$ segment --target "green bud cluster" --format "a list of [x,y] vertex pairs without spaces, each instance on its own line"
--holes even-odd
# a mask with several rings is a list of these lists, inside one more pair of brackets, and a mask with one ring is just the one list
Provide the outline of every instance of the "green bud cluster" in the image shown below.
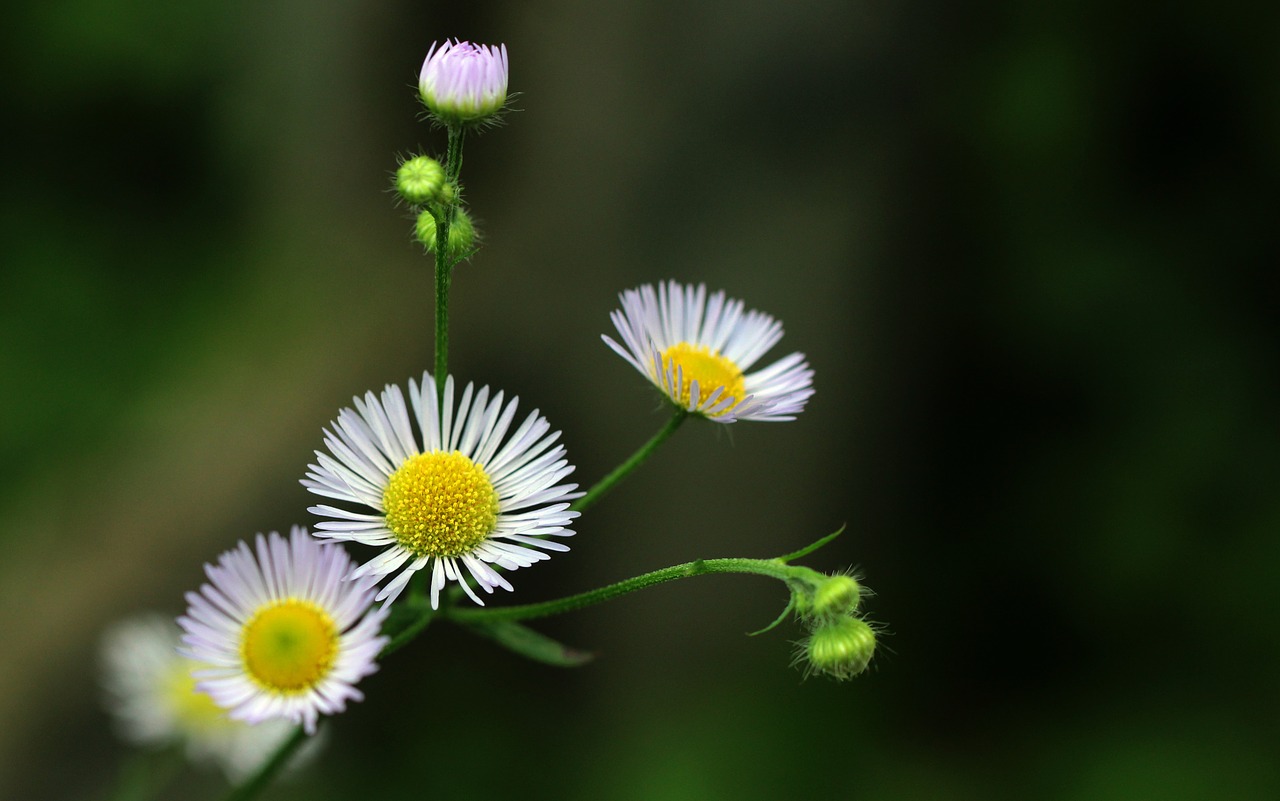
[[850,679],[865,670],[874,655],[876,640],[875,630],[857,615],[864,589],[855,578],[846,574],[825,575],[812,571],[807,571],[791,583],[793,608],[811,633],[802,643],[796,661],[804,663],[807,674],[820,673],[841,680]]

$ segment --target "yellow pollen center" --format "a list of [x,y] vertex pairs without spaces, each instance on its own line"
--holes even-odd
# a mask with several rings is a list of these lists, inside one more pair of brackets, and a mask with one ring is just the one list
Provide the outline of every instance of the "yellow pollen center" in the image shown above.
[[699,383],[697,404],[701,406],[719,387],[725,387],[721,398],[730,397],[735,399],[734,403],[714,415],[723,414],[739,402],[745,395],[743,373],[732,361],[705,345],[695,345],[682,342],[666,348],[661,354],[664,371],[669,369],[674,377],[677,367],[682,371],[678,402],[686,408],[691,404],[691,384],[695,380]]
[[499,508],[498,496],[485,471],[460,452],[433,451],[411,457],[391,475],[383,495],[383,505],[388,528],[401,546],[417,556],[456,557],[470,552],[495,530]]
[[245,624],[242,632],[241,653],[247,672],[259,686],[269,691],[287,694],[301,693],[313,687],[328,674],[334,663],[338,651],[339,633],[331,617],[321,608],[310,602],[288,598],[260,610]]
[[208,694],[196,689],[197,680],[192,674],[192,670],[202,666],[190,661],[180,660],[175,663],[164,683],[164,692],[175,717],[186,727],[193,730],[207,730],[232,724],[222,708],[218,706]]

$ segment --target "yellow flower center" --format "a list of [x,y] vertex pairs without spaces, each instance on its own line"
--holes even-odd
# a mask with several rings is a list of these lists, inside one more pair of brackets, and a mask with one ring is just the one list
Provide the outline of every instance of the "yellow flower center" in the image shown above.
[[196,689],[197,680],[191,673],[202,665],[186,660],[176,660],[164,683],[163,690],[175,718],[189,730],[208,730],[233,724],[223,709],[216,704],[208,694]]
[[721,398],[733,397],[734,403],[716,413],[717,416],[729,410],[745,396],[743,373],[732,361],[705,345],[695,345],[682,342],[666,348],[661,354],[664,372],[669,368],[674,376],[676,369],[680,368],[682,375],[678,401],[683,407],[688,408],[691,398],[691,384],[695,380],[699,383],[697,404],[702,405],[719,387],[725,387]]
[[454,557],[469,553],[492,533],[496,526],[499,507],[497,494],[484,470],[460,452],[433,451],[411,457],[391,475],[383,495],[386,524],[400,545],[417,556]]
[[259,686],[269,691],[286,694],[297,694],[312,688],[328,674],[333,665],[338,651],[339,633],[331,617],[321,608],[311,602],[294,599],[286,599],[261,609],[245,625],[242,633],[241,654],[248,673]]

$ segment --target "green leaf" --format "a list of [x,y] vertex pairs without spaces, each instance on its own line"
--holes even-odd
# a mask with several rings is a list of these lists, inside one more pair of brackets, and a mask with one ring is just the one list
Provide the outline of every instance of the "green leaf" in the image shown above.
[[749,632],[747,636],[757,636],[772,630],[784,621],[795,607],[794,595],[788,602],[788,603],[782,612],[774,621],[763,628],[753,632]]
[[464,624],[479,634],[489,638],[506,648],[531,660],[558,667],[579,667],[595,658],[594,654],[564,645],[536,631],[518,623],[507,621],[469,621]]
[[787,563],[807,555],[819,549],[835,539],[844,532],[846,526],[843,525],[834,532],[799,550],[794,552],[777,558],[777,561]]

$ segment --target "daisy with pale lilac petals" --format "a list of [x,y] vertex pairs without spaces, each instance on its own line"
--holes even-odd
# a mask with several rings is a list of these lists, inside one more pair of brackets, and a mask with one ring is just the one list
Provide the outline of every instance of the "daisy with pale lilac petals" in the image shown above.
[[419,86],[420,95],[431,113],[445,124],[474,123],[488,118],[502,110],[507,101],[508,71],[507,51],[504,44],[494,46],[478,45],[458,40],[446,41],[441,45],[432,45],[420,71]]
[[187,593],[188,612],[177,620],[183,631],[184,655],[210,666],[197,672],[198,686],[234,719],[253,724],[280,718],[302,725],[308,734],[314,734],[319,715],[343,712],[347,701],[363,700],[355,684],[377,670],[375,659],[389,638],[378,635],[389,609],[373,609],[372,581],[343,581],[354,565],[341,547],[314,539],[302,527],[294,527],[288,540],[276,533],[257,536],[253,550],[244,542],[221,556],[217,565],[205,565],[209,582],[196,593]]
[[776,421],[793,420],[813,394],[813,372],[801,353],[792,353],[755,372],[747,372],[784,334],[780,322],[757,310],[746,311],[742,300],[729,300],[721,290],[708,296],[705,285],[688,286],[672,281],[655,287],[647,285],[620,293],[622,307],[610,315],[623,343],[602,336],[610,347],[667,395],[680,408],[723,424],[743,420]]
[[391,604],[418,570],[429,570],[431,607],[438,608],[440,592],[448,582],[455,582],[478,604],[483,604],[467,579],[490,594],[497,586],[510,591],[512,586],[496,568],[513,571],[550,557],[545,551],[568,551],[567,545],[545,537],[567,537],[574,533],[566,527],[579,513],[568,510],[578,485],[559,483],[574,471],[546,420],[535,410],[508,436],[517,408],[517,397],[504,404],[504,393],[467,385],[456,405],[453,378],[446,378],[441,405],[433,377],[424,372],[422,383],[409,382],[409,406],[398,386],[388,385],[378,398],[371,391],[341,412],[324,435],[330,453],[316,452],[317,460],[302,482],[312,493],[372,508],[372,514],[323,505],[309,511],[330,519],[317,523],[315,535],[381,547],[383,551],[355,571],[351,578],[394,576],[375,598]]
[[232,781],[237,781],[255,770],[294,730],[287,721],[268,721],[256,727],[233,719],[205,693],[198,690],[194,671],[210,667],[179,654],[180,631],[171,618],[155,614],[145,614],[116,623],[104,633],[102,644],[103,681],[109,707],[122,738],[139,745],[158,747],[180,743],[191,762],[218,764]]

